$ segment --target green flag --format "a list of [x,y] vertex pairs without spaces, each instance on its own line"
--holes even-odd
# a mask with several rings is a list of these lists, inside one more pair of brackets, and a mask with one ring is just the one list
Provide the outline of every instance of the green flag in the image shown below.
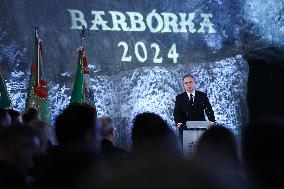
[[7,89],[5,81],[2,76],[1,71],[0,74],[0,108],[12,108],[12,106],[11,102]]
[[50,109],[48,97],[48,91],[44,74],[43,67],[43,63],[42,59],[43,53],[42,41],[39,38],[36,30],[35,39],[35,49],[34,56],[32,64],[30,78],[27,97],[26,104],[26,109],[31,108],[35,108],[38,112],[42,120],[48,123],[52,122],[51,121],[50,114]]
[[71,99],[70,103],[86,103],[95,107],[94,100],[94,94],[92,89],[90,85],[90,80],[89,71],[86,54],[84,48],[80,47],[78,51],[79,51],[78,61],[78,65],[75,78]]

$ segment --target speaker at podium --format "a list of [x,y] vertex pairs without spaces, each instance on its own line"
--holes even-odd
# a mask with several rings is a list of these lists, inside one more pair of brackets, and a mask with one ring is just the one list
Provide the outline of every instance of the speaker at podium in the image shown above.
[[208,128],[214,124],[213,122],[207,121],[187,121],[186,124],[186,128],[188,129],[183,130],[183,139],[182,137],[183,143],[182,142],[183,155],[186,157],[192,157],[195,151],[196,146],[198,141],[201,136]]

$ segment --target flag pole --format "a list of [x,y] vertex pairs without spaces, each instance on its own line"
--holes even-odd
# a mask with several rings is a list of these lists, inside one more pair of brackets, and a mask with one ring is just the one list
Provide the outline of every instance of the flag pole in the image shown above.
[[80,35],[81,37],[81,48],[83,48],[83,42],[85,38],[85,31],[86,29],[84,25],[82,25],[82,30]]
[[39,44],[38,31],[38,27],[35,27],[35,40],[37,44],[37,86],[39,86],[40,76],[40,71],[39,58],[39,54],[40,52],[39,47],[40,49]]

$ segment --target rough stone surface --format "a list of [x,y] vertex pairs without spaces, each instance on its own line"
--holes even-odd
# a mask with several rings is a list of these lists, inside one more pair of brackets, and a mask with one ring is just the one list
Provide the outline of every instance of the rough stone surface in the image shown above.
[[[248,65],[244,57],[249,52],[254,52],[258,49],[264,49],[268,46],[283,50],[283,0],[270,2],[254,0],[249,1],[243,0],[202,0],[196,1],[180,0],[176,1],[168,0],[149,1],[139,0],[116,1],[112,0],[84,1],[79,0],[69,1],[11,0],[0,2],[0,63],[2,73],[7,82],[8,87],[15,109],[22,111],[24,107],[33,52],[33,27],[38,26],[40,35],[44,44],[44,67],[47,78],[53,119],[69,102],[77,64],[77,49],[80,44],[80,30],[71,30],[71,18],[68,9],[74,9],[82,11],[88,24],[86,34],[85,46],[91,73],[91,83],[95,93],[95,100],[99,116],[108,115],[114,118],[117,124],[118,133],[117,144],[123,147],[130,148],[130,134],[133,117],[138,113],[146,111],[156,112],[164,118],[174,130],[173,111],[175,96],[182,91],[181,79],[184,74],[191,73],[196,77],[198,84],[198,89],[207,93],[216,115],[217,121],[232,129],[236,134],[248,119],[248,112],[246,100],[248,73]],[[106,31],[94,31],[90,29],[94,17],[91,13],[92,10],[113,11],[119,11],[125,14],[127,11],[138,12],[145,17],[155,9],[157,13],[168,12],[176,14],[183,12],[187,13],[192,12],[196,13],[197,18],[194,22],[197,28],[202,20],[197,16],[203,13],[212,13],[212,22],[217,33],[152,33],[147,30],[142,32]],[[148,57],[145,62],[139,62],[135,55],[134,50],[137,42],[143,42],[146,46]],[[123,40],[129,47],[128,54],[132,56],[132,62],[121,62],[123,48],[117,46]],[[168,52],[175,42],[179,56],[177,63],[167,57]],[[156,42],[160,48],[159,57],[163,57],[163,62],[159,64],[152,62],[156,51],[150,46]],[[105,17],[107,21],[111,21],[109,15]],[[143,56],[141,48],[138,52]]]

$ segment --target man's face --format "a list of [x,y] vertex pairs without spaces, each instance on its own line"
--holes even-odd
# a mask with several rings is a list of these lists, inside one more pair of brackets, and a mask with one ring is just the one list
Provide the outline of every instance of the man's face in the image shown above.
[[191,77],[186,77],[185,79],[184,77],[183,83],[185,91],[192,93],[196,88],[196,84],[193,78]]

